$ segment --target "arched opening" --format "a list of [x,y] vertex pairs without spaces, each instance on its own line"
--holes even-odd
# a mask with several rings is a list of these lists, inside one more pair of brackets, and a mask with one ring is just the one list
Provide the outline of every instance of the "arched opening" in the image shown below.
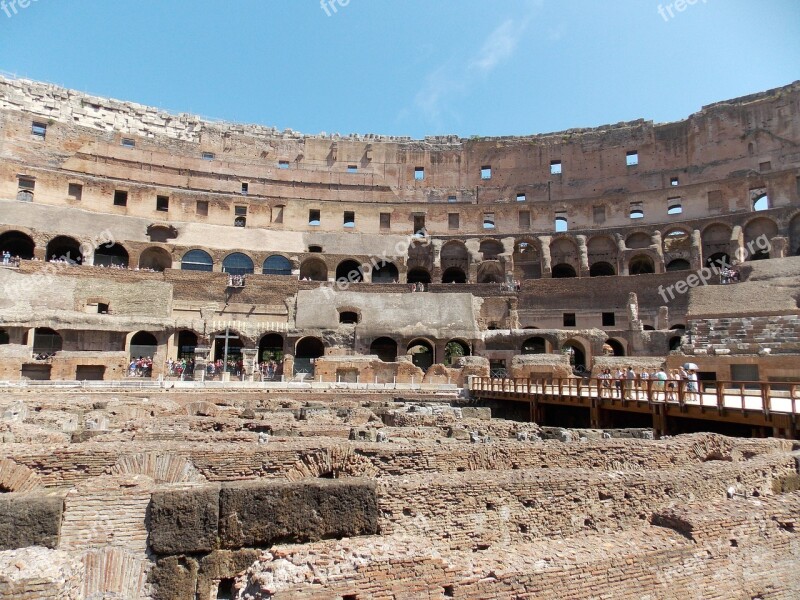
[[571,278],[578,277],[575,268],[571,265],[565,263],[561,263],[556,265],[552,269],[552,278]]
[[432,280],[431,275],[426,269],[422,268],[415,268],[407,272],[407,283],[415,283],[430,284]]
[[599,277],[612,276],[616,275],[614,267],[610,263],[604,262],[598,262],[593,264],[590,268],[590,277]]
[[223,259],[223,272],[232,275],[248,275],[254,273],[254,264],[251,258],[245,254],[241,253],[232,253]]
[[445,366],[451,366],[461,357],[470,356],[470,348],[463,340],[450,340],[445,347]]
[[138,358],[153,358],[158,348],[158,343],[156,337],[152,334],[148,332],[139,332],[132,336],[130,343],[129,357],[133,359]]
[[239,366],[242,359],[242,349],[244,345],[240,335],[235,330],[228,330],[228,334],[224,329],[214,335],[214,360],[217,361],[225,362],[226,352],[226,335],[227,337],[227,362],[225,366],[226,371],[232,373],[236,373],[240,370]]
[[[463,273],[467,273],[469,269],[470,259],[470,255],[464,243],[459,241],[452,240],[444,244],[440,252],[440,262],[442,271],[445,272],[452,268],[458,269]],[[466,282],[466,275],[463,280]]]
[[670,351],[674,351],[680,349],[682,337],[680,336],[674,336],[669,339],[669,349]]
[[264,262],[262,268],[262,273],[266,275],[275,275],[286,276],[292,274],[292,266],[290,260],[283,256],[278,255],[274,255],[267,258]]
[[392,283],[399,282],[399,273],[397,267],[392,262],[384,261],[372,269],[372,283]]
[[479,251],[482,255],[483,260],[497,260],[501,254],[505,251],[502,243],[496,240],[485,240],[479,244]]
[[605,344],[609,346],[612,350],[614,356],[620,357],[625,356],[625,350],[623,344],[619,341],[615,339],[611,338],[606,340]]
[[398,345],[396,341],[387,337],[382,337],[373,341],[370,347],[370,354],[375,355],[383,362],[396,362],[398,350]]
[[686,328],[686,326],[682,324],[677,324],[670,327],[670,330],[685,330]]
[[691,266],[687,260],[681,259],[674,259],[668,263],[666,267],[666,271],[669,272],[683,271],[690,270]]
[[539,249],[537,244],[531,241],[524,240],[518,242],[515,246],[515,251],[513,257],[515,279],[536,279],[541,278],[541,265]]
[[341,281],[343,280],[351,283],[362,282],[364,279],[364,274],[360,264],[354,260],[345,260],[338,264],[336,271],[336,280]]
[[425,340],[415,340],[410,343],[407,348],[407,352],[412,356],[412,363],[424,371],[426,371],[434,364],[434,353],[433,346]]
[[76,239],[66,236],[58,236],[48,243],[46,251],[46,256],[47,260],[65,260],[72,263],[82,264],[83,258],[80,248],[80,244]]
[[521,353],[524,355],[539,354],[545,354],[547,351],[546,340],[541,337],[532,337],[523,342],[521,349]]
[[5,252],[9,252],[12,257],[18,256],[20,259],[29,260],[34,257],[35,242],[27,235],[18,231],[9,231],[0,235],[0,255]]
[[770,219],[761,217],[754,219],[746,224],[744,228],[745,256],[745,260],[751,261],[768,259],[771,241],[778,233],[778,228],[776,223]]
[[762,211],[770,209],[770,204],[768,196],[764,193],[753,198],[753,211]]
[[34,354],[51,354],[62,350],[63,346],[63,341],[61,335],[53,329],[47,328],[35,328],[33,334],[33,345],[32,349]]
[[651,257],[644,255],[639,255],[632,258],[629,264],[629,274],[633,275],[650,274],[655,273],[655,266]]
[[0,329],[0,345],[6,345],[10,344],[10,338],[9,334],[6,330]]
[[259,343],[259,347],[258,362],[265,362],[274,361],[277,363],[282,363],[284,355],[284,339],[281,335],[274,333],[270,333],[263,336]]
[[643,325],[643,330],[646,331],[654,331],[655,329],[655,327],[651,325]]
[[625,243],[627,248],[632,249],[638,249],[647,248],[652,244],[651,236],[643,232],[635,232],[628,236]]
[[501,283],[505,282],[505,273],[499,261],[488,261],[480,264],[477,271],[477,281],[482,284]]
[[300,340],[296,346],[294,366],[294,370],[295,374],[313,375],[314,371],[313,361],[318,358],[324,356],[325,348],[321,339],[314,337],[307,337]]
[[139,268],[152,270],[157,272],[161,272],[172,267],[172,260],[168,251],[162,248],[156,247],[149,248],[142,252],[139,261]]
[[306,280],[324,282],[328,280],[328,271],[327,266],[323,260],[312,258],[303,262],[300,269],[300,280]]
[[181,262],[181,270],[192,271],[209,272],[213,272],[213,260],[207,252],[197,249],[199,250],[192,250],[183,255]]
[[127,250],[119,244],[114,244],[109,247],[103,245],[97,248],[94,254],[94,266],[119,267],[127,268],[129,263],[129,256]]
[[724,266],[730,266],[730,258],[728,254],[721,252],[717,252],[708,257],[705,262],[706,266],[710,268],[713,267],[720,269]]
[[467,277],[465,273],[461,268],[456,267],[452,267],[445,270],[442,275],[442,283],[447,284],[451,283],[464,284],[467,282]]
[[198,336],[193,331],[183,330],[179,332],[177,340],[177,353],[179,361],[183,359],[188,360],[194,359],[195,350],[198,345]]
[[586,353],[583,345],[579,342],[572,340],[567,342],[566,342],[562,348],[562,352],[569,356],[571,366],[578,370],[586,370]]

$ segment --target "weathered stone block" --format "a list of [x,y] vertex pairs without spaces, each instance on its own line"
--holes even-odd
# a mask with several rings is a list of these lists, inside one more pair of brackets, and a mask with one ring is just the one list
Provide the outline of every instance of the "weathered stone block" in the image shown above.
[[491,408],[487,407],[462,407],[462,417],[466,419],[468,418],[484,420],[491,420]]
[[194,559],[178,556],[159,560],[154,568],[150,571],[149,580],[153,587],[153,600],[184,600],[196,597],[198,573],[198,564]]
[[318,540],[376,534],[378,530],[378,507],[375,483],[360,479],[341,480],[317,480],[292,483],[246,483],[224,485],[220,495],[220,539],[223,548],[267,547],[277,543],[300,543]]
[[174,490],[160,490],[153,493],[150,506],[148,528],[150,546],[155,553],[163,555],[206,552],[218,549],[219,488],[214,486]]
[[11,550],[33,546],[41,546],[53,549],[57,547],[59,539],[63,508],[63,498],[54,496],[43,497],[26,494],[9,493],[0,495],[0,550]]

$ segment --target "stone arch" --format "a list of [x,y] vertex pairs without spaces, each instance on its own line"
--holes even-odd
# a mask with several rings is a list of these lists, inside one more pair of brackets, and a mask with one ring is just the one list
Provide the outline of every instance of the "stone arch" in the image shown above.
[[222,265],[223,272],[233,275],[248,275],[254,273],[254,263],[251,257],[244,253],[240,252],[233,252],[225,257],[223,260]]
[[279,363],[283,360],[284,352],[284,347],[285,341],[282,335],[274,332],[266,332],[259,341],[259,351],[257,360],[261,362],[269,360],[274,360]]
[[590,238],[587,242],[587,249],[588,261],[591,271],[591,266],[600,263],[605,263],[611,267],[611,273],[604,272],[604,275],[612,275],[616,273],[618,246],[616,242],[611,236],[605,235],[597,235]]
[[542,274],[541,267],[541,255],[538,242],[530,239],[523,239],[516,242],[513,255],[514,273],[514,277],[519,280],[530,279],[540,279]]
[[684,259],[672,259],[666,266],[666,271],[668,272],[683,271],[691,269],[691,265],[689,261]]
[[384,336],[373,340],[370,346],[370,354],[375,355],[383,362],[396,362],[398,353],[398,343],[392,338]]
[[616,273],[613,265],[607,262],[602,261],[600,262],[596,262],[591,265],[589,273],[591,277],[614,276]]
[[417,267],[408,271],[407,276],[407,283],[417,283],[430,284],[432,280],[430,272],[426,269],[422,267]]
[[457,358],[471,355],[471,350],[469,344],[465,341],[461,339],[451,339],[444,345],[445,352],[445,356],[444,360],[445,364],[449,366],[453,364]]
[[393,262],[384,260],[380,262],[373,268],[371,280],[374,283],[394,283],[395,281],[399,281],[399,271],[397,267]]
[[194,482],[205,482],[206,478],[199,472],[191,462],[184,457],[170,453],[156,452],[146,452],[120,456],[116,463],[111,470],[111,475],[144,475],[150,477],[158,484]]
[[650,274],[655,273],[655,264],[652,258],[645,254],[638,254],[631,258],[629,262],[628,271],[630,275]]
[[452,268],[459,269],[465,274],[469,271],[470,257],[469,251],[463,242],[456,240],[451,240],[443,245],[440,252],[440,258],[442,273]]
[[525,340],[521,346],[521,354],[525,355],[536,354],[547,354],[547,340],[543,337],[535,336]]
[[162,272],[172,267],[172,258],[170,254],[166,249],[159,247],[150,247],[142,252],[139,259],[139,267],[143,269],[151,269],[158,272]]
[[652,241],[652,237],[650,234],[643,231],[638,231],[630,233],[626,238],[625,244],[628,249],[641,249],[650,248]]
[[435,363],[435,344],[428,340],[423,338],[416,338],[407,345],[407,353],[411,355],[413,365],[425,371]]
[[566,354],[568,349],[572,348],[571,356],[570,360],[571,364],[574,368],[578,368],[582,367],[586,369],[589,363],[589,345],[584,341],[577,338],[570,338],[561,345],[561,351]]
[[201,249],[193,249],[186,252],[181,259],[181,270],[188,271],[212,272],[214,262],[210,254]]
[[37,354],[44,353],[53,353],[63,350],[63,339],[60,333],[50,328],[35,328],[33,331],[33,340],[32,351]]
[[552,267],[552,278],[573,278],[577,277],[577,273],[575,269],[572,265],[564,263],[560,263]]
[[269,275],[275,275],[286,276],[292,274],[292,263],[288,258],[282,255],[272,255],[266,258],[262,266],[262,274]]
[[605,341],[605,345],[608,345],[611,349],[614,356],[622,357],[626,356],[625,342],[615,338],[610,338]]
[[324,282],[328,280],[328,268],[326,263],[321,258],[313,257],[303,261],[300,267],[300,279],[303,280],[307,279],[313,281]]
[[6,251],[10,253],[12,257],[17,256],[24,260],[29,260],[33,258],[36,244],[32,238],[24,232],[16,230],[9,230],[0,234],[0,254]]
[[481,263],[478,267],[477,276],[477,282],[482,284],[491,283],[503,283],[505,280],[505,274],[502,266],[499,261],[494,260],[490,260]]
[[767,217],[759,216],[748,221],[743,228],[744,241],[747,251],[745,255],[746,260],[758,260],[770,257],[768,248],[770,242],[778,233],[778,227],[774,220]]
[[158,350],[158,339],[152,333],[145,331],[140,331],[131,335],[129,343],[129,347],[128,354],[130,358],[147,357],[153,358]]
[[[691,233],[683,228],[676,227],[667,229],[662,236],[662,245],[665,265],[668,265],[674,261],[681,260],[690,265],[690,261],[692,254],[692,238]],[[685,270],[682,268],[676,268],[673,270]]]
[[0,493],[23,492],[28,492],[40,488],[42,485],[41,479],[38,474],[26,466],[17,463],[9,459],[0,459]]
[[119,243],[108,245],[108,244],[99,246],[94,253],[94,266],[119,267],[128,267],[130,258],[127,250]]
[[732,228],[728,225],[724,223],[712,223],[703,229],[701,233],[702,251],[705,262],[708,264],[710,256],[717,254],[723,254],[728,255],[731,246]]
[[490,260],[498,260],[500,256],[504,251],[504,247],[501,241],[489,238],[480,242],[479,251],[481,253],[483,261]]
[[69,236],[56,236],[48,242],[46,249],[46,260],[51,260],[55,257],[57,259],[62,259],[80,264],[83,262],[83,255],[81,251],[81,243],[76,239]]
[[343,280],[347,282],[355,283],[364,281],[364,273],[360,264],[357,260],[351,259],[342,260],[337,266],[336,271],[336,280],[339,281]]
[[555,277],[556,267],[560,265],[567,265],[571,267],[575,274],[570,276],[576,276],[580,270],[579,250],[577,244],[571,237],[565,235],[554,238],[550,243],[551,263],[553,266],[553,277]]
[[311,478],[339,478],[348,477],[377,478],[380,474],[380,470],[366,457],[358,453],[349,445],[337,445],[305,455],[290,468],[284,476],[290,481],[298,481]]
[[467,283],[467,277],[466,272],[462,269],[458,267],[450,267],[443,272],[442,277],[442,283],[455,283],[462,284]]

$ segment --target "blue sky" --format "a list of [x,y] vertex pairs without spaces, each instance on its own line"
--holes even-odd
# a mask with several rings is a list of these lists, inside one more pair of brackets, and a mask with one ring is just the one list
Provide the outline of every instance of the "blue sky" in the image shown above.
[[520,135],[591,126],[641,118],[662,122],[682,119],[706,104],[784,85],[800,79],[800,0],[697,0],[677,11],[679,0],[438,0],[326,0],[327,10],[316,0],[32,0],[27,8],[9,7],[10,0],[0,0],[0,67],[2,71],[102,95],[214,118],[294,129],[304,132],[375,133],[421,137],[428,135]]

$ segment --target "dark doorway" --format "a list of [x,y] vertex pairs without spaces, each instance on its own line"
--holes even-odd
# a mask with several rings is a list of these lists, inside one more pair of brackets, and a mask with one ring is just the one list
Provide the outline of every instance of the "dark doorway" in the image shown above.
[[370,347],[370,354],[377,355],[380,360],[384,362],[395,362],[397,358],[398,348],[397,342],[390,338],[386,337],[382,337],[373,341]]

